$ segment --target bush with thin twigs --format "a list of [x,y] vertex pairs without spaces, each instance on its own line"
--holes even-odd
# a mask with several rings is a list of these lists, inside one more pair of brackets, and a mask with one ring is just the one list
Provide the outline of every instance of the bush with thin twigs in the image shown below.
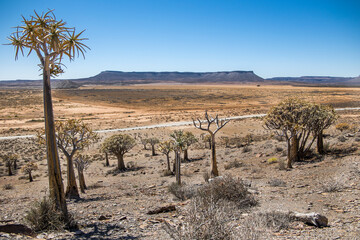
[[261,212],[257,213],[252,216],[251,215],[251,220],[254,224],[259,226],[261,228],[267,228],[277,232],[284,229],[288,229],[290,226],[290,224],[293,220],[291,216],[290,212],[271,211],[269,212]]
[[3,187],[4,190],[9,190],[14,189],[13,185],[11,184],[5,184]]
[[183,201],[192,198],[196,193],[196,187],[192,186],[188,186],[184,183],[180,184],[177,184],[175,181],[168,186],[168,191],[174,195],[177,198]]
[[224,166],[225,170],[227,170],[233,168],[238,168],[244,165],[243,164],[243,163],[235,159],[236,160],[234,160],[230,162],[225,164]]
[[249,192],[247,187],[241,179],[234,178],[230,175],[225,175],[225,176],[214,178],[208,183],[199,188],[197,192],[197,196],[205,202],[210,202],[226,201],[234,203],[239,209],[243,209],[257,205],[257,202],[250,192]]
[[36,232],[49,231],[62,230],[66,228],[72,228],[76,225],[71,215],[69,218],[69,222],[65,223],[63,218],[62,213],[56,210],[54,202],[48,197],[44,197],[44,198],[38,201],[34,202],[34,205],[26,213],[24,219],[26,223],[28,223],[32,230]]

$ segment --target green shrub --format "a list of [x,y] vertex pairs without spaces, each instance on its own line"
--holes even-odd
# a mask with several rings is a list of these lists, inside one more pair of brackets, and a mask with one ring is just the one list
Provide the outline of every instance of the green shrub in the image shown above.
[[273,158],[270,158],[266,161],[270,164],[277,163],[278,161],[279,160],[275,157],[271,157]]

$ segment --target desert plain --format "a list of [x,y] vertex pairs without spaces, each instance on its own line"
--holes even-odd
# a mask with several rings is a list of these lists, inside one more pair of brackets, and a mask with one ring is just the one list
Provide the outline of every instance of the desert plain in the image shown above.
[[[286,159],[286,143],[264,128],[262,118],[255,118],[230,121],[217,135],[217,155],[220,174],[242,179],[247,182],[259,204],[246,212],[242,212],[234,221],[240,230],[255,212],[274,211],[318,212],[329,218],[329,227],[319,228],[296,222],[282,229],[276,229],[259,226],[252,230],[259,239],[360,239],[360,174],[359,151],[360,135],[359,128],[360,110],[343,110],[337,112],[339,117],[336,123],[326,131],[325,141],[328,151],[326,155],[313,154],[303,161],[295,163],[292,170],[280,170],[277,162],[273,163],[268,159],[275,158],[281,161]],[[177,227],[186,217],[186,209],[192,199],[179,200],[168,191],[168,186],[175,181],[175,176],[166,176],[166,156],[158,152],[153,157],[149,148],[145,150],[140,141],[141,136],[155,136],[161,141],[169,139],[172,131],[181,129],[192,132],[200,141],[189,148],[189,161],[182,162],[182,180],[187,186],[205,184],[204,175],[210,168],[210,151],[201,139],[203,132],[191,125],[126,131],[136,138],[138,144],[124,157],[125,164],[131,163],[127,171],[115,174],[116,158],[110,155],[110,167],[105,167],[104,156],[98,151],[102,141],[116,132],[99,133],[101,140],[85,151],[96,159],[84,173],[88,188],[78,201],[69,200],[68,206],[81,228],[75,232],[52,232],[39,234],[34,238],[53,239],[172,239],[164,229],[164,222]],[[264,113],[286,97],[296,97],[312,102],[331,105],[335,108],[360,107],[360,88],[303,87],[286,85],[213,85],[152,84],[124,86],[83,86],[77,89],[52,90],[55,120],[80,119],[91,125],[94,130],[125,128],[186,121],[198,118],[203,119],[205,110],[214,116],[218,114],[221,118]],[[19,167],[30,159],[37,159],[39,169],[34,172],[34,182],[29,182],[18,169],[13,176],[7,176],[7,168],[2,164],[0,168],[0,223],[23,223],[23,216],[32,204],[48,193],[48,183],[46,159],[44,150],[34,138],[0,139],[1,153],[12,152],[19,156]],[[0,137],[27,135],[33,135],[43,127],[42,89],[9,89],[0,89]],[[177,210],[158,214],[147,214],[150,210],[173,204]],[[246,143],[225,145],[223,141],[225,137],[243,139],[247,136],[252,139]],[[1,239],[14,238],[25,239],[32,237],[13,234],[0,233]],[[346,123],[352,126],[350,130],[340,131],[334,127],[339,123]],[[66,187],[66,161],[62,159],[63,180]],[[6,190],[3,186],[11,184],[11,188]],[[175,160],[172,153],[169,159]]]

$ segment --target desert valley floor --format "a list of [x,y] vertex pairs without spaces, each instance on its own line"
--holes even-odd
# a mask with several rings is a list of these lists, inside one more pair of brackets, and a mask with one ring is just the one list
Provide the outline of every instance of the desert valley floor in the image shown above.
[[[320,155],[315,152],[307,159],[296,163],[292,170],[279,170],[279,162],[286,160],[286,143],[264,128],[262,118],[230,121],[216,136],[218,161],[220,174],[244,179],[259,204],[237,215],[233,222],[243,233],[243,239],[253,233],[260,239],[360,239],[360,162],[359,151],[360,137],[360,110],[337,111],[339,117],[336,123],[325,132],[328,154]],[[190,125],[185,126],[139,130],[125,132],[136,138],[138,143],[123,159],[130,169],[121,173],[113,172],[117,162],[114,156],[110,157],[110,167],[104,167],[104,157],[99,151],[99,146],[105,138],[116,133],[100,133],[101,139],[86,151],[96,159],[84,173],[88,188],[79,200],[67,202],[80,227],[79,231],[41,233],[36,237],[42,239],[171,239],[164,229],[164,222],[177,227],[186,217],[186,211],[191,199],[179,200],[168,191],[168,186],[175,181],[175,176],[166,176],[166,156],[160,153],[152,157],[151,150],[145,150],[139,139],[143,136],[156,136],[160,141],[168,140],[171,132],[180,129],[192,132],[200,140],[189,149],[190,160],[182,163],[182,180],[188,186],[199,186],[205,184],[204,175],[210,168],[210,151],[201,139],[203,132]],[[78,89],[53,91],[54,109],[56,120],[75,118],[90,124],[94,130],[122,128],[191,120],[193,118],[203,118],[205,110],[222,118],[244,115],[264,113],[285,98],[296,96],[311,102],[330,104],[336,108],[351,107],[360,107],[360,88],[344,88],[238,85],[138,85],[134,86],[85,86]],[[5,165],[0,165],[0,224],[11,223],[23,223],[23,216],[35,200],[40,199],[48,193],[47,165],[44,151],[33,138],[0,140],[1,153],[14,152],[19,155],[19,167],[30,159],[38,159],[39,170],[35,171],[35,182],[29,182],[19,170],[12,176],[8,176]],[[0,93],[0,137],[34,134],[43,127],[42,91],[38,89],[2,89]],[[317,228],[296,221],[282,230],[250,223],[256,213],[274,211],[318,212],[329,218],[329,227]],[[177,210],[158,214],[149,214],[150,210],[169,205],[174,205]],[[225,137],[236,139],[251,138],[246,143],[225,145]],[[0,232],[0,239],[15,238],[26,239],[30,237]],[[351,128],[341,132],[334,126],[339,123],[347,123]],[[66,187],[66,161],[61,164],[64,182]],[[11,189],[4,189],[4,185],[11,185]],[[244,232],[251,228],[252,233]],[[171,154],[171,162],[175,157]],[[276,157],[276,161],[268,160]]]

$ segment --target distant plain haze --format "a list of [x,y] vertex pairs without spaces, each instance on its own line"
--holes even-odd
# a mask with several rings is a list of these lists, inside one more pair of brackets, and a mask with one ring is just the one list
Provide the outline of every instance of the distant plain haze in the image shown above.
[[[84,36],[90,39],[86,43],[91,49],[86,55],[86,59],[79,58],[72,62],[64,62],[67,67],[59,78],[64,79],[82,78],[92,76],[106,70],[127,71],[172,71],[207,72],[240,70],[251,71],[264,78],[287,76],[333,76],[354,77],[360,75],[360,0],[354,0],[226,0],[112,0],[102,1],[64,0],[60,1],[40,0],[22,0],[16,1],[0,0],[0,44],[8,43],[7,37],[14,31],[14,27],[21,24],[21,15],[27,18],[35,11],[43,12],[53,8],[57,18],[65,20],[70,27],[74,27],[78,30],[86,29]],[[31,79],[40,79],[38,65],[40,60],[33,54],[28,57],[21,57],[15,62],[13,46],[0,45],[0,80]]]

